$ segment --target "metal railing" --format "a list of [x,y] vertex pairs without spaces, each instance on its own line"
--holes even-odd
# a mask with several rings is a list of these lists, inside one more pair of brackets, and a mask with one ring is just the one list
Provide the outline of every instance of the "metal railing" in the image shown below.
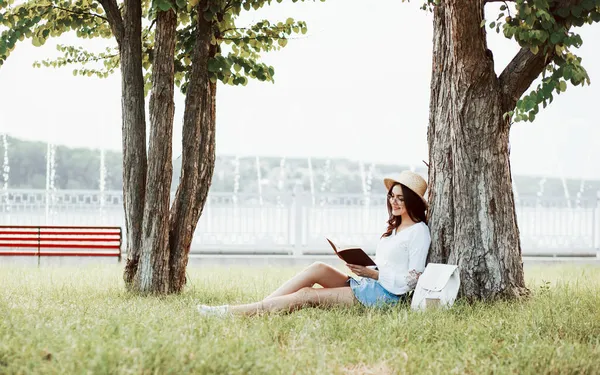
[[[262,253],[299,255],[321,253],[327,254],[331,251],[325,239],[327,237],[342,245],[360,245],[368,252],[374,252],[378,239],[386,227],[387,213],[385,207],[385,197],[360,195],[320,194],[313,195],[304,192],[292,195],[270,195],[219,193],[210,193],[191,245],[194,253]],[[530,197],[519,197],[516,202],[517,217],[524,255],[600,255],[600,194],[595,198],[574,201],[565,199]],[[70,190],[49,192],[41,190],[15,190],[0,191],[0,225],[65,225],[124,226],[122,192],[74,191]]]

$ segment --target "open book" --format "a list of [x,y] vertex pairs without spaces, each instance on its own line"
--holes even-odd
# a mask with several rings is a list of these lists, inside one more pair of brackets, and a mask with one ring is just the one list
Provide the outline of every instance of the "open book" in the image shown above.
[[338,249],[331,240],[327,239],[329,243],[338,257],[348,264],[360,265],[365,266],[376,266],[375,262],[360,248],[354,248]]

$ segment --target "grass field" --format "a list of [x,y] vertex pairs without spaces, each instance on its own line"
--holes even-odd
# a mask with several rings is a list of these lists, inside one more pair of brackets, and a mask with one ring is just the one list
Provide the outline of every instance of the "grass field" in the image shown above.
[[16,267],[0,266],[0,374],[42,373],[47,374],[174,374],[197,373],[236,374],[386,374],[390,373],[471,374],[489,373],[544,374],[600,374],[600,268],[592,266],[543,266],[526,268],[526,276],[534,297],[524,302],[502,302],[467,305],[459,302],[449,311],[411,312],[405,306],[379,311],[362,308],[324,310],[312,308],[289,314],[228,318],[200,317],[193,308],[199,302],[207,304],[243,303],[259,300],[296,272],[299,268],[189,268],[189,286],[182,295],[163,298],[133,296],[124,291],[120,266],[56,268]]

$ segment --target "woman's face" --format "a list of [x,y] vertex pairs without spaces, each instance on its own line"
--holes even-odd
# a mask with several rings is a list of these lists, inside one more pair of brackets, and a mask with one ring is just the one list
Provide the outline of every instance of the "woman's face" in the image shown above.
[[391,193],[388,197],[390,204],[392,208],[392,214],[395,216],[399,216],[403,215],[406,211],[402,189],[400,185],[395,185],[392,189]]

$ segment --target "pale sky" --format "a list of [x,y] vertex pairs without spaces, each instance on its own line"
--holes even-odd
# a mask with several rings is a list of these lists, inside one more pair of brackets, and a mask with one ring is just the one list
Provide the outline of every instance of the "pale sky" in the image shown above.
[[[419,164],[428,158],[426,137],[428,120],[432,40],[432,15],[418,9],[419,2],[403,3],[399,0],[381,0],[369,2],[353,0],[329,0],[325,2],[275,4],[263,11],[246,14],[238,25],[265,18],[275,21],[290,17],[308,22],[308,33],[289,42],[285,49],[265,56],[264,61],[276,67],[275,84],[252,82],[244,88],[219,85],[217,99],[217,154],[242,156],[251,155],[286,157],[342,157],[358,160],[404,164]],[[53,40],[40,48],[33,47],[30,41],[21,42],[0,71],[0,133],[27,139],[49,141],[70,146],[121,149],[120,77],[118,73],[107,79],[73,77],[72,67],[57,69],[32,67],[32,62],[56,55]],[[592,80],[592,86],[570,88],[537,116],[535,123],[516,123],[511,132],[511,156],[513,173],[600,179],[600,122],[596,105],[600,96],[600,50],[592,48],[600,43],[600,24],[580,29],[584,44],[579,52]],[[490,30],[489,41],[499,74],[518,50],[517,44]],[[180,154],[183,96],[177,94],[174,136],[174,158]],[[79,40],[72,36],[64,36],[59,41],[66,44],[72,42],[94,49],[100,49],[108,42]],[[491,20],[496,4],[486,7]]]

